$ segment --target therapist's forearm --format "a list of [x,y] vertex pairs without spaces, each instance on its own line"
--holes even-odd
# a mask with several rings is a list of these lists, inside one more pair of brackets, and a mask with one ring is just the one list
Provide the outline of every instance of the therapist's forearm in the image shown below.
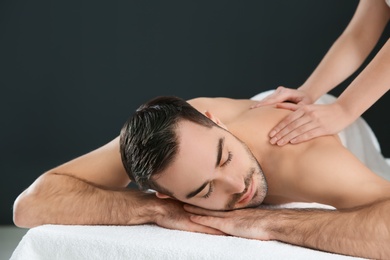
[[306,81],[299,89],[307,93],[312,100],[316,100],[323,95],[335,87],[343,81],[360,67],[363,62],[367,57],[377,43],[382,33],[390,18],[390,11],[384,0],[360,0],[354,15],[347,27],[344,31],[331,47],[315,70]]
[[44,224],[55,224],[106,225],[110,224],[115,225],[126,225],[139,224],[151,222],[152,213],[148,204],[152,205],[156,199],[153,195],[134,190],[123,189],[119,190],[108,190],[68,175],[64,174],[49,173],[42,176],[16,199],[14,206],[14,221],[17,226],[30,228],[36,226]]
[[340,37],[332,46],[317,67],[305,82],[298,89],[305,92],[310,96],[312,100],[316,100],[324,94],[328,92],[342,82],[354,72],[363,62],[371,50],[372,49],[368,48],[361,50],[356,41],[358,41],[351,36],[346,36],[344,37]]
[[383,95],[389,90],[390,86],[390,41],[389,39],[370,63],[350,85],[340,96],[336,102],[350,115],[351,122],[362,114],[371,106]]

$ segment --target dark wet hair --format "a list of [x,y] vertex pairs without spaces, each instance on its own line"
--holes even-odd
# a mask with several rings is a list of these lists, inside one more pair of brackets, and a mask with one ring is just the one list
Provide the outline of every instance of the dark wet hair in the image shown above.
[[157,184],[154,177],[163,171],[174,161],[179,149],[178,139],[176,131],[179,122],[183,120],[187,120],[209,128],[217,125],[214,122],[201,113],[184,100],[180,98],[172,96],[162,96],[151,100],[138,108],[133,116],[126,121],[120,132],[120,150],[122,162],[127,173],[132,181],[136,183],[141,190],[145,190],[152,189],[171,196],[173,194]]

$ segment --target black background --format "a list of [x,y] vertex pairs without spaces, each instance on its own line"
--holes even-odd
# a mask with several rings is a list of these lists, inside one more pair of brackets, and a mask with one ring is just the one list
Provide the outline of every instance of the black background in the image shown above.
[[[248,98],[262,91],[275,88],[280,85],[295,88],[302,84],[349,22],[358,4],[358,0],[344,0],[312,1],[308,0],[238,1],[228,0],[210,1],[131,1],[127,0],[107,1],[96,0],[92,1],[52,1],[2,0],[0,4],[0,51],[1,127],[0,131],[1,149],[0,224],[12,224],[12,205],[15,198],[41,174],[52,167],[99,147],[117,136],[123,123],[141,103],[158,95],[175,95],[187,99],[202,96],[221,96],[237,98]],[[388,116],[390,96],[386,95],[363,115],[376,133],[385,156],[390,157],[389,121]],[[356,73],[332,92],[336,96],[355,77]],[[376,50],[383,44],[390,34],[389,25]]]

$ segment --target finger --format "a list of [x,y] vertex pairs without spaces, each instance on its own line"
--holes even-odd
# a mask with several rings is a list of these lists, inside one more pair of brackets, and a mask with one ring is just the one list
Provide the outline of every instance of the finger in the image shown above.
[[287,102],[282,102],[284,103],[278,103],[276,104],[276,108],[279,108],[288,110],[295,111],[301,107],[301,105]]
[[250,107],[251,108],[258,108],[256,107],[271,105],[282,102],[289,99],[290,95],[287,91],[284,91],[285,88],[281,86],[279,86],[275,91],[275,92],[267,96],[255,104]]
[[[190,221],[188,225],[184,230],[193,232],[210,234],[215,235],[226,235],[226,233],[222,232],[222,231],[206,225],[203,225],[199,223],[192,221]],[[190,218],[191,220],[191,217]]]
[[191,222],[192,221],[201,225],[210,227],[211,228],[218,230],[222,231],[220,232],[229,233],[227,232],[226,231],[226,226],[221,218],[219,218],[211,216],[206,216],[192,215],[191,217],[190,215]]
[[280,146],[284,145],[288,143],[294,138],[316,127],[315,124],[310,121],[310,118],[304,116],[304,117],[299,118],[289,124],[284,128],[276,134],[274,138],[277,139],[276,144]]
[[297,110],[287,116],[281,121],[271,130],[269,135],[271,144],[275,144],[280,138],[286,134],[287,134],[286,130],[285,129],[284,134],[280,135],[280,131],[281,131],[287,127],[290,124],[300,118],[304,115],[304,112],[300,110]]
[[223,211],[219,211],[209,210],[205,209],[191,205],[186,204],[185,203],[184,208],[187,212],[193,213],[192,214],[208,216],[222,217],[227,213]]
[[271,94],[271,95],[259,101],[254,105],[251,106],[251,108],[255,108],[257,107],[271,105],[285,101],[285,100],[287,97],[286,95],[276,94]]
[[315,128],[314,124],[308,121],[307,120],[305,124],[305,120],[304,118],[300,118],[289,125],[279,133],[278,139],[279,140],[275,143],[280,146],[284,145],[288,143],[295,143],[295,142],[291,140],[299,140],[299,138],[305,136],[306,133],[314,128]]
[[320,136],[326,135],[324,131],[320,130],[322,129],[318,127],[307,131],[302,134],[301,134],[290,140],[290,143],[295,144],[296,144],[310,140]]
[[264,99],[259,101],[255,104],[250,107],[251,109],[259,107],[264,106],[272,105],[279,102],[283,102],[281,101],[277,101],[279,100],[273,97],[268,97]]

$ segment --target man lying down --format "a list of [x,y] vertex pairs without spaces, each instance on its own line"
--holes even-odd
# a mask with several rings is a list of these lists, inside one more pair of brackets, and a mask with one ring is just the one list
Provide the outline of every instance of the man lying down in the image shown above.
[[[142,105],[123,127],[119,136],[104,146],[48,171],[41,176],[16,199],[14,207],[14,223],[21,227],[32,227],[44,224],[80,224],[91,225],[100,224],[133,225],[151,223],[167,228],[214,234],[223,234],[261,240],[276,240],[297,245],[336,253],[369,258],[390,258],[390,182],[375,174],[342,145],[338,136],[321,137],[299,144],[280,147],[270,144],[268,134],[271,128],[291,111],[267,107],[248,109],[256,101],[221,98],[197,98],[187,102],[177,97],[159,97]],[[277,205],[291,202],[314,202],[333,206],[337,210],[313,209],[296,209],[257,207],[262,204]],[[131,178],[144,192],[127,188]]]

